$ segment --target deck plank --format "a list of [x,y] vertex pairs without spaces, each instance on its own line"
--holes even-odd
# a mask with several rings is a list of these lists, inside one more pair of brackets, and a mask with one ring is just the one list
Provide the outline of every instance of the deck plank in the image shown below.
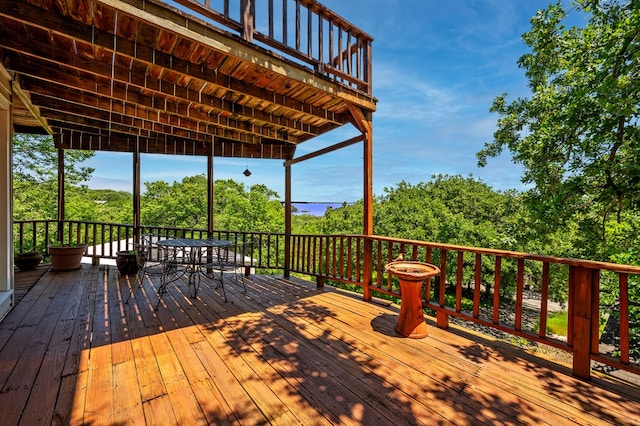
[[[331,348],[333,339],[325,339],[326,330],[321,328],[314,334],[314,325],[303,320],[304,312],[313,312],[313,308],[305,304],[300,307],[287,304],[272,307],[267,314],[259,318],[238,333],[245,334],[248,341],[253,341],[257,351],[265,353],[271,364],[278,359],[277,365],[281,370],[281,374],[290,379],[297,391],[316,404],[327,407],[325,416],[330,415],[332,421],[336,422],[353,411],[353,407],[360,406],[361,417],[357,421],[369,424],[376,424],[393,422],[402,423],[411,423],[413,417],[406,408],[417,401],[406,395],[390,395],[391,390],[378,378],[363,369],[362,365],[354,366],[363,359],[356,359],[357,355],[351,347],[343,346],[337,350]],[[345,355],[351,358],[354,365],[344,366]],[[341,395],[338,402],[335,398],[335,393]],[[254,342],[262,340],[262,347]],[[423,412],[434,414],[427,408]],[[320,314],[316,313],[314,319]]]
[[[307,424],[313,424],[314,417],[310,417],[307,410],[298,410],[295,414],[290,411],[286,403],[273,402],[287,397],[287,393],[283,391],[280,380],[273,380],[274,376],[273,368],[265,364],[263,359],[255,359],[255,354],[251,351],[244,350],[232,341],[235,335],[223,332],[226,324],[219,313],[224,312],[227,317],[234,311],[233,305],[222,303],[221,295],[209,293],[201,294],[201,298],[217,308],[213,310],[218,315],[211,315],[209,310],[204,308],[197,300],[190,300],[182,296],[182,293],[173,291],[171,295],[174,305],[179,307],[180,311],[187,313],[194,323],[205,321],[204,326],[201,330],[203,336],[216,344],[222,343],[219,347],[227,351],[230,346],[243,358],[244,366],[239,370],[230,369],[230,381],[235,380],[243,390],[242,394],[246,394],[256,406],[255,408],[260,411],[260,416],[272,423],[290,424],[291,418],[299,422],[303,419]],[[211,323],[217,324],[217,335],[212,332]],[[219,353],[220,359],[225,359],[226,353]],[[235,398],[227,398],[232,405]],[[200,339],[195,333],[191,333],[192,341],[196,335]],[[251,368],[254,374],[248,373]],[[241,369],[245,372],[240,374]],[[235,309],[237,313],[242,312]]]
[[440,331],[429,318],[429,338],[405,339],[394,331],[399,307],[363,302],[361,296],[328,287],[318,289],[313,282],[269,276],[252,276],[247,282],[248,293],[231,280],[226,284],[228,303],[214,284],[204,279],[197,299],[189,298],[184,281],[171,284],[156,312],[157,296],[153,282],[119,275],[114,267],[84,265],[80,271],[45,274],[0,326],[0,404],[4,406],[2,424],[126,424],[523,424],[634,424],[640,409],[640,389],[635,385],[596,374],[589,383],[572,377],[570,367],[456,326]]
[[131,360],[118,363],[113,365],[113,381],[114,385],[113,392],[113,401],[114,407],[113,418],[114,424],[130,424],[134,425],[145,424],[144,412],[140,395],[135,363],[132,356]]
[[[51,279],[42,294],[27,315],[21,327],[31,330],[27,339],[21,343],[22,351],[13,364],[11,374],[7,378],[0,394],[0,406],[6,407],[3,411],[3,420],[10,424],[18,424],[26,406],[32,404],[38,408],[46,397],[48,381],[58,381],[59,373],[45,369],[56,362],[46,355],[59,354],[60,334],[64,332],[65,327],[60,320],[74,285],[68,285],[66,277],[60,274]],[[20,340],[10,344],[20,345]],[[50,374],[58,376],[54,379]],[[61,329],[56,330],[60,324]]]
[[61,380],[57,398],[54,408],[52,423],[57,425],[78,424],[83,423],[86,391],[88,380],[89,357],[92,309],[96,290],[96,280],[88,279],[94,271],[88,270],[87,278],[76,273],[66,275],[77,278],[75,285],[77,294],[81,294],[78,300],[78,308],[75,318],[68,318],[73,321],[73,327],[69,341],[67,354],[61,375]]
[[89,355],[88,378],[85,406],[84,422],[88,424],[95,424],[101,422],[113,425],[113,417],[115,409],[113,391],[115,384],[113,380],[113,367],[111,329],[111,323],[112,319],[109,313],[109,290],[110,286],[108,268],[100,267],[95,277],[95,298],[93,302],[93,311]]
[[17,268],[14,269],[14,303],[19,304],[26,295],[32,289],[34,284],[49,270],[50,264],[41,263],[38,267],[30,271],[21,271]]
[[[2,324],[4,325],[0,329],[0,350],[2,350],[6,344],[10,342],[10,338],[14,331],[24,323],[33,307],[38,301],[43,292],[47,287],[43,282],[49,281],[53,278],[51,274],[45,276],[44,278],[38,274],[35,276],[26,272],[16,272],[16,281],[20,281],[20,284],[24,289],[25,294],[20,301],[14,301],[15,305],[12,311],[14,314],[3,319]],[[44,285],[35,286],[33,285],[41,279]],[[27,293],[26,288],[30,288],[29,293]]]
[[[350,322],[348,318],[351,314],[347,303],[340,307],[342,312],[331,311],[330,315],[323,313],[320,321],[318,315],[305,319],[301,312],[308,310],[307,306],[302,310],[286,305],[274,311],[274,319],[286,318],[298,324],[298,330],[304,330],[304,339],[320,339],[328,346],[322,350],[330,356],[326,358],[335,358],[347,354],[356,361],[356,365],[350,367],[345,373],[352,376],[352,388],[370,382],[372,391],[386,388],[387,396],[397,404],[403,403],[395,411],[411,416],[431,421],[435,418],[455,420],[459,417],[460,407],[447,406],[434,408],[429,404],[430,400],[425,393],[424,382],[424,372],[419,372],[402,364],[398,359],[402,354],[392,347],[389,351],[394,356],[388,357],[376,348],[388,345],[389,338],[374,331],[367,337],[371,339],[366,347],[361,346],[366,340],[359,342],[355,339],[344,335],[331,336],[333,329],[342,331],[342,327]],[[354,333],[360,336],[369,329],[361,324],[352,324]],[[453,401],[459,398],[457,394],[459,386],[454,389],[449,398]],[[439,389],[443,389],[452,384],[440,379]],[[397,387],[393,382],[393,377],[401,377],[401,384]],[[385,406],[384,401],[377,401],[376,408]],[[361,313],[357,313],[354,318],[361,317]],[[313,297],[316,302],[321,295]],[[331,367],[331,372],[340,367]],[[315,330],[317,324],[323,324]],[[471,409],[465,406],[467,412]],[[459,369],[456,374],[461,374]]]
[[207,347],[206,337],[195,324],[203,322],[204,318],[199,311],[186,313],[177,301],[182,300],[188,307],[191,303],[185,302],[184,296],[172,302],[173,309],[167,312],[176,312],[175,318],[177,328],[167,333],[183,368],[184,372],[199,405],[208,423],[225,424],[234,424],[237,420],[226,401],[225,396],[211,380],[206,364],[201,361],[209,353],[213,352],[211,348],[202,350]]
[[112,342],[110,346],[111,350],[113,386],[113,420],[114,424],[144,424],[145,420],[134,354],[127,313],[129,306],[125,304],[131,287],[137,285],[137,275],[131,276],[122,276],[118,274],[115,277],[115,285],[109,286],[109,299],[115,302],[109,303],[110,330]]
[[45,354],[28,402],[24,410],[24,414],[20,420],[23,424],[40,424],[52,416],[63,370],[67,357],[75,324],[83,294],[85,289],[84,283],[89,274],[83,273],[77,275],[74,282],[67,286],[69,293]]
[[[465,359],[460,355],[448,354],[445,347],[433,347],[434,338],[418,342],[396,336],[394,345],[385,344],[393,334],[392,324],[388,324],[382,340],[366,332],[362,333],[369,345],[366,352],[375,355],[375,359],[386,359],[392,355],[392,351],[396,353],[395,358],[403,364],[394,366],[395,376],[391,370],[387,375],[391,377],[401,377],[406,380],[402,383],[393,383],[394,386],[404,387],[408,385],[406,378],[417,386],[424,382],[424,375],[428,375],[436,386],[432,386],[426,394],[430,398],[442,398],[443,394],[448,394],[448,398],[456,408],[479,420],[485,416],[486,401],[490,401],[493,408],[509,418],[540,424],[561,424],[568,421],[564,412],[553,412],[546,407],[541,409],[518,392],[519,388],[513,385],[510,389],[505,387],[505,383],[485,379],[493,374],[483,374],[487,364],[476,361],[470,355],[471,351],[484,351],[483,359],[499,356],[488,346],[480,349],[479,345],[474,344],[468,348]],[[412,365],[412,359],[419,357],[421,353],[435,351],[440,355],[436,358],[431,358],[422,371],[417,371]],[[343,321],[354,320],[349,325],[351,330],[361,330],[366,324],[358,320],[358,316],[350,317],[347,313],[341,312],[336,317]],[[390,365],[376,365],[374,370],[383,372]],[[464,350],[468,345],[461,344],[456,348]],[[431,335],[440,331],[431,327]],[[521,412],[526,412],[529,418],[522,418]],[[347,306],[341,297],[340,306]],[[472,388],[474,396],[467,391]],[[419,348],[424,344],[431,347]],[[445,415],[450,419],[451,413]],[[528,407],[524,411],[521,407]],[[474,394],[482,392],[479,396]],[[316,298],[317,303],[322,303]],[[428,404],[426,400],[422,402]]]

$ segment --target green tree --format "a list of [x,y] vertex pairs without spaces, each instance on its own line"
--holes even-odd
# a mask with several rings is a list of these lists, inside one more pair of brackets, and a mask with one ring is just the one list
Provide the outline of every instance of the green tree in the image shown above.
[[266,232],[284,232],[284,209],[276,192],[261,184],[252,185],[247,192],[244,184],[230,180],[219,180],[215,182],[215,221],[217,229],[248,230]]
[[191,228],[207,228],[207,184],[205,175],[199,175],[184,178],[181,182],[175,182],[171,185],[163,181],[145,182],[146,191],[141,198],[141,219],[143,224],[165,226]]
[[[640,105],[640,64],[638,60],[640,49],[640,9],[635,1],[576,0],[575,13],[584,15],[588,23],[582,28],[566,28],[564,22],[567,16],[560,3],[539,12],[531,21],[532,29],[522,37],[532,51],[522,56],[517,64],[525,70],[532,94],[530,98],[520,98],[508,103],[506,94],[495,98],[491,111],[499,114],[498,125],[493,142],[487,144],[478,154],[480,166],[486,165],[488,158],[497,156],[506,148],[512,153],[514,161],[524,166],[523,182],[536,185],[528,194],[532,211],[540,223],[547,227],[563,226],[572,221],[579,223],[579,230],[585,241],[602,240],[611,215],[619,222],[623,212],[637,207],[640,193],[640,154],[638,113]],[[598,259],[603,254],[597,247],[583,255]]]
[[[586,22],[583,27],[565,27],[567,14],[559,2],[541,11],[531,21],[531,30],[522,36],[531,51],[520,58],[518,64],[525,70],[532,96],[508,102],[506,93],[496,98],[490,110],[499,114],[498,125],[493,140],[478,153],[479,165],[486,165],[488,158],[498,156],[505,148],[510,151],[515,162],[522,164],[525,170],[523,182],[535,185],[527,194],[531,215],[531,224],[549,243],[562,232],[571,237],[570,244],[557,247],[567,250],[559,255],[638,264],[637,216],[640,211],[640,24],[640,8],[636,0],[576,0],[573,11]],[[618,297],[617,281],[605,275],[601,281],[601,302],[613,306]],[[631,310],[632,352],[640,356],[640,338],[636,332],[640,326],[640,312]],[[640,294],[640,285],[635,277],[629,282],[631,298]]]
[[[361,234],[363,225],[363,203],[361,200],[351,205],[345,203],[339,208],[328,208],[318,225],[320,233],[329,234]],[[374,202],[374,211],[379,206]]]
[[[57,210],[57,175],[58,155],[51,136],[45,135],[21,134],[15,134],[13,138],[13,155],[14,219],[55,219]],[[92,157],[95,153],[88,151],[69,150],[65,152],[65,184],[71,186],[80,184],[90,178],[94,169],[81,165],[82,162]]]
[[298,215],[294,214],[292,216],[292,232],[295,234],[322,234],[321,227],[322,218],[309,214],[302,214]]
[[[437,242],[469,246],[490,247],[511,250],[523,250],[519,236],[524,235],[521,224],[524,216],[521,208],[520,195],[514,191],[497,192],[482,182],[470,177],[440,175],[432,177],[431,181],[414,185],[403,181],[394,188],[385,188],[385,193],[374,201],[374,233],[406,239]],[[328,211],[321,220],[321,228],[323,233],[361,233],[362,202]],[[504,263],[502,270],[503,294],[509,294],[515,287],[515,265]],[[487,283],[492,281],[494,264],[487,256],[482,262]],[[466,268],[464,280],[469,281],[473,279],[473,268]],[[451,262],[455,262],[456,253],[449,253]],[[447,279],[455,283],[455,271]],[[468,262],[475,261],[472,256]]]
[[100,190],[95,190],[86,188],[82,186],[70,186],[65,188],[65,193],[66,206],[65,210],[66,218],[72,220],[92,221],[99,222],[131,224],[133,216],[132,209],[132,195],[126,191]]
[[426,241],[434,241],[461,245],[499,248],[509,250],[522,249],[517,240],[519,227],[518,222],[521,216],[519,195],[513,191],[503,193],[495,191],[486,184],[471,177],[439,175],[432,177],[431,181],[414,185],[401,181],[396,188],[385,188],[385,194],[377,199],[377,205],[374,211],[374,231],[379,234]]
[[[261,231],[266,232],[282,232],[284,228],[284,212],[277,193],[260,184],[251,186],[247,191],[244,184],[229,180],[215,180],[214,201],[214,220],[216,229]],[[180,182],[169,184],[163,181],[149,182],[145,183],[146,190],[141,201],[142,223],[149,225],[207,229],[207,178],[203,175],[186,177]]]

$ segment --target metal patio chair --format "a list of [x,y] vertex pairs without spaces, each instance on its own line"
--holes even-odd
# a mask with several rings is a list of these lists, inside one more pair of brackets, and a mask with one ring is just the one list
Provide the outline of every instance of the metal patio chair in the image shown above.
[[212,262],[207,263],[202,267],[206,272],[206,276],[211,279],[218,282],[215,288],[221,288],[226,303],[227,299],[225,288],[225,275],[233,274],[236,281],[238,281],[238,274],[240,274],[244,293],[246,293],[245,272],[247,264],[251,264],[251,256],[257,246],[257,242],[251,241],[245,242],[237,242],[229,246],[219,248],[217,253]]

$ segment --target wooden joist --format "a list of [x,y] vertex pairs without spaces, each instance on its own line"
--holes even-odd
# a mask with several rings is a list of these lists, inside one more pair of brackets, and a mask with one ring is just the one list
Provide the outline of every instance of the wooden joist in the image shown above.
[[[176,139],[190,144],[209,143],[218,138],[234,142],[241,150],[221,150],[219,154],[252,158],[278,158],[269,155],[260,157],[267,149],[242,149],[242,145],[296,145],[349,123],[349,104],[370,111],[375,110],[375,100],[368,91],[360,90],[314,68],[270,51],[159,1],[146,1],[143,7],[136,2],[117,0],[91,0],[59,3],[0,0],[0,60],[15,79],[21,81],[23,102],[14,104],[16,129],[32,129],[42,126],[51,133],[76,132],[81,125],[87,135],[115,137],[115,143],[97,145],[106,149],[125,147],[117,138],[139,138],[172,145]],[[354,36],[369,40],[368,36],[328,11],[304,4],[308,11],[350,29]],[[219,18],[208,5],[197,6],[188,1],[187,9]],[[305,61],[317,61],[283,45],[284,50]],[[230,17],[224,16],[219,22],[235,27]],[[344,74],[343,81],[353,78]]]

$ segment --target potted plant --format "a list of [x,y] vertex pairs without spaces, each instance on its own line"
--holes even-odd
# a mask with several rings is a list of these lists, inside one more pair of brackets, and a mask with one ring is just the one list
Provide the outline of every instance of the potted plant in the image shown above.
[[83,255],[87,248],[87,244],[80,244],[56,242],[48,246],[48,252],[51,257],[51,267],[50,271],[67,271],[79,269]]
[[125,251],[120,251],[116,253],[116,264],[121,275],[134,275],[138,273],[139,267],[137,259],[137,254],[135,250],[127,250]]
[[28,271],[35,270],[41,262],[43,258],[42,254],[40,252],[33,250],[34,251],[16,253],[14,256],[14,263],[20,271]]

